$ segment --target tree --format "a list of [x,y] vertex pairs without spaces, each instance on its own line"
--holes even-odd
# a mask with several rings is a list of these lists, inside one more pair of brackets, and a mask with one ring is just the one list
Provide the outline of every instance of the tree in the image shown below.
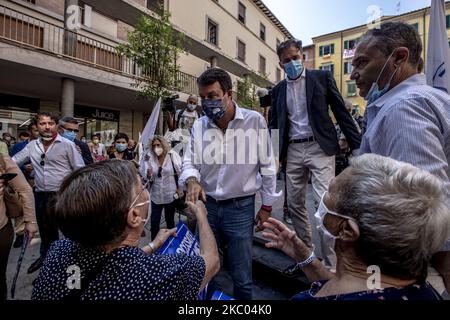
[[251,79],[247,75],[240,80],[237,81],[237,101],[240,107],[244,107],[249,109],[258,110],[259,102],[258,98],[256,94],[257,88]]
[[135,27],[135,30],[128,32],[129,44],[123,44],[118,47],[118,52],[136,63],[140,77],[137,78],[134,86],[138,88],[140,96],[149,99],[165,98],[173,95],[174,91],[178,91],[182,85],[178,79],[178,75],[180,68],[177,62],[179,56],[182,51],[182,43],[184,36],[179,33],[175,33],[170,23],[170,14],[166,11],[162,11],[160,16],[156,17],[142,16]]

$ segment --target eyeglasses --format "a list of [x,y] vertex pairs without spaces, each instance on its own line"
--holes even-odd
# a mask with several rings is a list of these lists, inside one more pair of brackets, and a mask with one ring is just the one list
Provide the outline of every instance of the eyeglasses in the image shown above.
[[159,167],[157,175],[158,178],[161,178],[162,176],[162,172],[163,168],[161,167]]
[[150,203],[150,200],[148,200],[144,202],[136,204],[137,201],[140,196],[148,187],[150,183],[150,180],[149,180],[144,183],[142,188],[135,198],[134,199],[130,207],[130,211],[133,208],[140,207]]
[[40,165],[43,166],[45,165],[45,161],[43,160],[47,157],[45,156],[47,155],[43,154],[41,156],[42,161],[41,159]]

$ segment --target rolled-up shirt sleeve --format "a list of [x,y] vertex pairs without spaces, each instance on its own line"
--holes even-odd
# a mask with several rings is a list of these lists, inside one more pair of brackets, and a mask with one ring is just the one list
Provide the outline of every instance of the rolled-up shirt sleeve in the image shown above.
[[277,182],[277,168],[275,158],[274,149],[272,143],[272,139],[266,124],[262,116],[259,121],[258,143],[259,147],[258,156],[259,158],[260,172],[262,179],[262,183],[261,194],[262,204],[268,206],[272,206],[280,196],[281,196],[282,192],[276,192]]
[[191,177],[195,177],[199,182],[201,181],[200,172],[199,170],[200,166],[195,160],[200,156],[200,160],[202,156],[195,153],[197,152],[201,152],[201,148],[198,147],[202,145],[202,124],[200,120],[197,120],[194,124],[192,131],[186,150],[183,160],[181,174],[179,180],[179,184],[180,188],[185,189],[187,179]]

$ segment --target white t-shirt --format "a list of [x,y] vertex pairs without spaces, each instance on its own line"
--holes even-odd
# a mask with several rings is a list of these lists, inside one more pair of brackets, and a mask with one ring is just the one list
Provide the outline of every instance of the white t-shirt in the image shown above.
[[92,151],[92,155],[95,162],[105,160],[107,159],[107,154],[105,145],[100,143],[96,147],[94,144]]

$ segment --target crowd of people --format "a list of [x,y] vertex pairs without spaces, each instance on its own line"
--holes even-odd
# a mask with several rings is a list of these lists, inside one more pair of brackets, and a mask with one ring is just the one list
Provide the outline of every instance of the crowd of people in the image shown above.
[[[41,270],[33,285],[32,300],[193,300],[208,285],[208,293],[220,288],[214,277],[220,269],[219,250],[223,253],[233,284],[232,297],[238,300],[253,299],[252,250],[254,232],[261,232],[267,240],[266,247],[280,250],[297,262],[284,270],[288,274],[304,273],[311,283],[311,289],[293,296],[293,300],[439,300],[450,285],[450,95],[427,85],[421,70],[422,43],[415,27],[396,22],[381,24],[380,28],[369,30],[360,40],[355,53],[352,76],[367,104],[364,120],[355,116],[351,106],[342,98],[329,71],[304,69],[301,40],[288,40],[278,46],[279,63],[287,76],[270,91],[271,103],[268,122],[257,112],[240,107],[234,99],[230,74],[219,68],[210,68],[197,78],[203,115],[197,113],[199,98],[191,94],[186,108],[168,118],[170,131],[187,130],[189,138],[170,141],[159,135],[146,142],[148,154],[136,155],[136,144],[126,133],[117,133],[110,149],[101,143],[101,134],[76,139],[80,134],[77,120],[70,117],[58,118],[50,113],[40,112],[15,145],[10,135],[4,135],[0,147],[0,300],[7,299],[6,268],[15,233],[19,243],[24,231],[30,240],[38,231],[41,239],[40,256],[28,269],[29,273]],[[154,254],[170,236],[176,236],[175,215],[179,198],[183,200],[196,223],[191,229],[199,236],[200,256]],[[292,222],[293,230],[272,217],[272,207],[281,196],[285,198],[285,210]],[[310,221],[304,197],[310,179],[316,212],[314,221]],[[68,269],[78,267],[81,283],[75,287],[68,285]],[[151,242],[140,249],[139,243],[148,220],[151,227]],[[13,216],[10,193],[18,194],[22,215]],[[285,189],[277,192],[277,176],[281,167],[285,173]],[[371,267],[379,272],[378,280],[369,284]],[[181,143],[185,144],[182,156],[171,148]],[[273,141],[268,129],[278,130],[279,141]],[[318,228],[319,240],[315,243],[312,236],[312,228]],[[261,206],[256,208],[255,194],[261,194]],[[337,157],[344,155],[346,160],[337,168]],[[163,210],[167,228],[160,229]],[[281,154],[275,155],[272,141],[276,143]],[[137,156],[144,157],[144,165],[138,165]],[[331,120],[330,108],[336,121]]]

